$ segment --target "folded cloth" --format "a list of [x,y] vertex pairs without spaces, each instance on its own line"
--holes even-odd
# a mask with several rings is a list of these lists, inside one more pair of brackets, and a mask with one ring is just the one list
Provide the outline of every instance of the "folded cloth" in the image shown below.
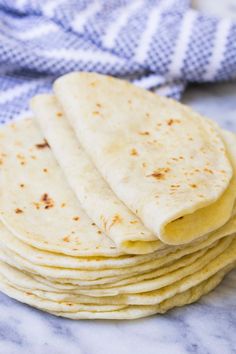
[[186,0],[54,0],[47,1],[33,0],[0,0],[0,101],[1,123],[7,121],[18,115],[26,114],[28,99],[36,93],[49,91],[51,83],[56,77],[70,71],[93,71],[125,78],[145,88],[179,99],[188,82],[211,82],[234,79],[236,75],[236,23],[228,19],[220,19],[204,15],[190,8],[190,2]]

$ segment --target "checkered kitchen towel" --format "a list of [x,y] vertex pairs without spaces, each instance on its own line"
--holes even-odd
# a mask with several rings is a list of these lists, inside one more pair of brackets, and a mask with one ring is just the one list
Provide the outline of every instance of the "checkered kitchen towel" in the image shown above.
[[0,122],[7,121],[18,115],[22,115],[27,111],[28,99],[36,93],[49,91],[52,81],[58,76],[70,71],[80,70],[93,71],[125,78],[141,86],[178,99],[188,82],[201,82],[227,80],[236,78],[236,24],[228,19],[218,19],[201,14],[191,9],[189,0],[0,0]]

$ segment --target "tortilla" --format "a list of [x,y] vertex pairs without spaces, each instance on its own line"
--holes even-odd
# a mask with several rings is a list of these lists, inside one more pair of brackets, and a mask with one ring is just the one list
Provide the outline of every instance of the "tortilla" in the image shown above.
[[[181,306],[195,301],[218,285],[224,276],[231,268],[231,265],[213,276],[211,278],[188,290],[164,301],[158,305],[152,306],[127,306],[120,310],[101,312],[98,311],[103,307],[96,304],[96,307],[92,306],[91,309],[97,309],[94,311],[86,311],[85,308],[89,309],[89,305],[78,305],[71,303],[60,303],[53,301],[45,300],[27,291],[22,291],[10,285],[5,281],[3,276],[0,276],[0,290],[9,296],[20,301],[58,316],[61,316],[73,319],[128,319],[132,319],[146,316],[157,313],[163,313],[176,306]],[[80,311],[77,310],[79,306]]]
[[[84,304],[102,304],[106,305],[110,304],[129,305],[155,305],[160,303],[168,298],[172,297],[179,293],[183,292],[199,284],[227,267],[233,267],[236,260],[235,255],[231,254],[229,258],[225,257],[223,262],[219,265],[213,260],[199,272],[190,275],[170,285],[160,289],[148,292],[142,293],[102,297],[101,298],[76,294],[72,291],[67,292],[57,291],[49,286],[41,283],[36,279],[28,274],[25,274],[14,268],[4,263],[0,262],[0,272],[8,284],[13,286],[22,291],[29,292],[46,300],[70,302]],[[227,248],[224,254],[228,252]]]
[[[165,267],[152,272],[134,277],[134,282],[128,280],[127,282],[114,282],[113,284],[89,285],[85,286],[81,285],[79,281],[76,281],[77,287],[74,293],[85,295],[98,297],[107,296],[114,296],[114,295],[144,292],[155,290],[171,284],[185,277],[198,271],[205,266],[212,260],[218,256],[228,248],[233,249],[232,244],[229,248],[229,244],[232,243],[232,237],[228,237],[218,242],[215,246],[205,252],[201,251],[200,252],[186,257],[182,260],[182,267],[180,260],[179,264]],[[0,259],[4,262],[34,275],[35,272],[28,268],[23,267],[18,263],[1,248]],[[41,274],[42,277],[48,278],[48,275],[36,272],[36,274]],[[74,279],[70,273],[71,277],[67,282],[72,282]],[[59,273],[57,277],[61,277]]]
[[230,235],[236,232],[236,216],[234,216],[228,223],[221,228],[194,243],[187,246],[181,247],[175,249],[171,248],[170,250],[166,249],[161,251],[150,254],[150,256],[131,256],[130,258],[123,256],[117,258],[97,258],[93,257],[87,258],[81,258],[68,256],[60,254],[52,253],[29,246],[16,238],[7,228],[0,224],[0,241],[4,246],[6,248],[14,252],[14,255],[21,257],[30,263],[45,267],[50,267],[66,269],[71,268],[80,270],[91,271],[99,270],[99,275],[105,269],[112,270],[112,274],[105,274],[112,276],[119,274],[119,275],[130,274],[128,275],[137,274],[140,272],[148,271],[165,265],[192,253],[205,248],[206,249],[216,241],[228,235]]
[[236,193],[235,178],[231,181],[233,172],[224,143],[218,130],[205,119],[184,105],[164,97],[159,97],[155,94],[136,87],[124,81],[92,73],[72,73],[59,78],[54,85],[55,94],[72,126],[80,143],[99,171],[118,197],[134,213],[140,218],[146,227],[165,243],[172,244],[184,244],[200,237],[220,227],[227,222],[231,215]]
[[[190,255],[185,256],[178,260],[170,263],[163,267],[151,269],[147,271],[122,274],[113,274],[113,270],[104,270],[104,272],[92,271],[88,272],[71,269],[67,269],[39,266],[32,264],[8,249],[2,244],[0,244],[0,258],[7,263],[20,269],[34,274],[38,274],[49,279],[55,279],[60,282],[72,283],[85,288],[96,288],[98,285],[113,286],[122,280],[129,283],[131,278],[134,283],[139,280],[140,277],[152,278],[158,274],[164,274],[174,269],[180,268],[190,264],[207,252],[207,249],[200,250]],[[212,245],[213,248],[215,245]]]
[[116,247],[114,243],[102,233],[86,215],[66,181],[52,154],[51,150],[41,134],[36,124],[30,118],[1,128],[0,143],[2,153],[1,180],[2,190],[0,200],[0,219],[14,235],[29,245],[50,251],[77,256],[105,256],[114,257],[122,254]]
[[[55,97],[51,95],[38,95],[33,98],[31,102],[31,108],[39,124],[43,134],[49,143],[54,155],[62,169],[68,182],[75,193],[85,211],[104,233],[109,236],[122,251],[135,254],[151,252],[164,246],[149,230],[145,228],[137,216],[128,209],[125,204],[120,201],[109,186],[102,177],[84,151],[81,147],[72,128],[63,113]],[[127,234],[129,240],[127,243]]]

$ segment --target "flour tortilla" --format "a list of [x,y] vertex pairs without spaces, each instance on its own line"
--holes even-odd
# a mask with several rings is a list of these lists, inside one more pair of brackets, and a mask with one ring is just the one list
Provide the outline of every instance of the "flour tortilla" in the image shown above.
[[[115,287],[115,288],[127,285],[139,283],[142,281],[150,279],[156,279],[168,274],[178,269],[180,271],[185,267],[189,265],[194,265],[194,262],[207,253],[207,249],[206,251],[197,252],[193,255],[184,257],[180,262],[174,262],[167,267],[160,268],[154,271],[140,274],[135,277],[131,277],[126,279],[114,282],[115,283],[101,285],[102,288],[107,288],[109,289]],[[36,280],[38,283],[48,287],[53,291],[54,285],[54,279],[49,279],[45,282],[43,277],[39,276],[35,276],[32,272],[27,273]],[[91,290],[91,295],[93,292],[93,290],[100,286],[98,282],[98,286],[91,284],[84,285],[79,282],[78,281],[78,285],[72,290],[67,290],[70,294],[77,293],[77,289],[79,292],[79,288],[84,289]],[[14,268],[14,263],[9,262],[9,259],[3,258],[5,257],[0,257],[1,259],[6,260],[6,264],[11,263]],[[218,247],[218,252],[213,254],[222,253],[224,249],[219,249]],[[203,265],[206,258],[206,256],[203,260]],[[62,291],[57,289],[55,290]],[[70,280],[67,281],[70,282]]]
[[[72,304],[68,302],[56,303],[58,302],[51,302],[45,301],[45,307],[42,308],[46,310],[57,311],[66,311],[70,312],[79,311],[89,311],[94,312],[113,311],[119,309],[125,308],[127,306],[123,305],[110,305],[88,304]],[[10,288],[17,293],[19,293],[20,297],[20,298],[16,298],[17,300],[22,301],[21,298],[23,299],[23,297],[25,297],[20,295],[20,291],[16,287],[11,284],[11,285],[5,280],[3,275],[0,275],[0,290],[4,291],[5,293],[4,288]],[[34,297],[29,290],[25,293],[28,297],[30,296]],[[33,301],[32,304],[33,306]]]
[[218,228],[228,221],[231,215],[236,192],[235,181],[231,182],[233,172],[225,147],[218,130],[206,120],[189,108],[174,101],[143,90],[121,80],[92,73],[72,73],[59,78],[54,85],[54,91],[84,150],[90,157],[99,171],[119,198],[141,219],[145,226],[164,242],[170,244],[184,244]]
[[236,254],[229,253],[229,249],[224,250],[224,258],[221,253],[221,258],[220,262],[215,260],[211,261],[207,266],[200,271],[184,278],[166,287],[153,291],[144,293],[121,295],[110,297],[103,297],[101,298],[74,294],[73,292],[65,292],[57,291],[49,286],[43,284],[29,274],[25,274],[14,268],[4,263],[0,262],[0,272],[8,284],[13,286],[22,291],[29,292],[46,300],[70,302],[84,304],[88,303],[91,304],[102,304],[106,305],[110,304],[129,305],[155,305],[169,298],[174,296],[178,293],[183,292],[199,284],[226,267],[232,267],[236,260]]
[[[53,301],[68,301],[78,303],[94,303],[105,304],[112,303],[110,304],[131,305],[154,305],[158,304],[167,299],[185,291],[190,289],[191,287],[195,286],[209,278],[209,274],[215,274],[214,269],[208,267],[206,271],[204,269],[199,272],[186,277],[170,285],[160,289],[148,292],[135,294],[130,294],[107,297],[101,297],[101,298],[82,295],[73,295],[73,293],[66,293],[50,292],[39,290],[31,290],[34,294],[42,298],[49,299]],[[231,269],[235,268],[235,261],[233,264],[231,261],[230,268]],[[222,269],[223,265],[219,268]]]
[[76,256],[104,256],[115,257],[122,254],[111,240],[104,235],[93,223],[84,212],[72,191],[65,181],[64,176],[54,158],[51,151],[40,132],[37,126],[30,118],[1,128],[0,135],[0,143],[2,155],[1,178],[0,216],[1,220],[14,235],[29,245],[50,251]]
[[[49,266],[61,268],[71,268],[85,270],[93,270],[114,269],[120,272],[129,272],[131,267],[137,266],[145,263],[146,264],[165,256],[170,253],[172,253],[181,248],[177,247],[166,248],[160,251],[149,254],[132,256],[134,255],[121,255],[123,256],[108,258],[110,257],[78,257],[47,251],[33,247],[14,236],[1,222],[0,224],[0,242],[2,241],[6,247],[25,258],[32,263],[44,266]],[[191,252],[191,248],[196,245],[191,245],[189,253]],[[235,232],[236,230],[236,218],[235,220]],[[201,243],[197,246],[201,248]],[[205,244],[204,242],[202,248]],[[232,225],[233,229],[234,225]]]
[[[31,107],[43,134],[49,143],[51,148],[69,183],[79,200],[83,208],[93,221],[97,224],[100,229],[114,241],[118,248],[127,253],[146,253],[151,252],[164,246],[149,230],[145,228],[141,222],[116,196],[97,170],[80,145],[72,128],[64,115],[60,106],[54,96],[45,94],[36,96],[31,100]],[[127,236],[129,241],[127,243]]]
[[[183,306],[189,304],[198,300],[202,296],[208,293],[218,285],[228,271],[232,269],[231,265],[230,267],[226,269],[215,275],[208,280],[197,286],[193,288],[164,301],[160,304],[156,306],[130,306],[126,309],[121,310],[113,312],[113,316],[109,316],[110,314],[103,315],[102,313],[97,314],[96,318],[103,319],[103,318],[110,319],[131,319],[138,318],[146,316],[150,316],[151,314],[162,313],[162,314],[173,308],[177,306]],[[73,319],[93,318],[94,317],[88,314],[68,313],[70,314],[66,314],[66,317]],[[60,316],[65,316],[65,313],[61,312],[62,313],[54,313],[55,315]]]
[[[142,276],[134,283],[123,285],[119,285],[113,284],[113,286],[104,285],[90,286],[85,287],[78,285],[74,293],[85,295],[98,297],[107,296],[113,296],[121,294],[137,293],[142,292],[146,292],[162,288],[198,271],[208,264],[212,260],[218,256],[227,249],[232,241],[232,237],[228,237],[218,242],[216,246],[205,252],[203,256],[199,257],[191,262],[191,256],[187,256],[184,262],[183,259],[183,267],[179,268],[175,270],[168,267],[155,272],[150,272],[150,276],[144,274],[142,281]],[[11,258],[1,253],[1,260],[15,267],[15,265]],[[232,244],[229,249],[233,249]],[[26,272],[31,271],[25,269]],[[147,280],[145,280],[146,276]]]
[[[11,138],[16,140],[15,142],[17,147],[22,149],[23,151],[27,150],[28,151],[25,147],[22,142],[24,139],[23,140],[22,135],[24,136],[25,136],[25,131],[30,132],[30,129],[27,128],[34,126],[32,121],[24,121],[26,122],[21,122],[16,125],[10,126],[12,127],[6,127],[9,129],[14,131],[14,136],[13,138],[13,134],[9,134],[10,136],[8,142],[9,142]],[[23,156],[26,161],[26,153],[25,151],[25,155],[22,155],[22,150],[21,153],[16,152],[18,156],[19,157],[14,160],[15,155],[10,151],[13,155],[12,157],[9,153],[9,155],[4,157],[3,173],[4,175],[4,164],[5,166],[8,162],[11,167],[12,159],[15,163],[16,161],[20,167],[21,168],[23,169],[24,173],[22,172],[23,177],[26,178],[26,176],[29,180],[28,171],[25,172],[26,166],[30,165],[29,171],[34,171],[34,177],[35,175],[35,165],[34,163],[36,155],[35,156],[31,150],[30,153],[31,153],[30,158],[25,165],[21,165],[22,160],[22,156]],[[10,216],[13,214],[14,217],[23,216],[20,214],[15,213],[15,206],[17,205],[11,204],[9,206]],[[3,195],[5,190],[5,189],[9,188],[10,182],[11,179],[12,181],[11,175],[12,175],[10,171],[13,171],[9,169],[9,178],[6,179],[7,181],[6,187],[3,192]],[[19,192],[19,197],[18,199],[16,198],[15,202],[21,202],[23,198],[19,198],[23,195],[20,193]],[[49,229],[52,225],[50,224],[49,223],[51,220],[51,218],[48,222],[48,230],[51,232],[51,228]],[[22,134],[21,136],[22,140],[21,142],[18,135],[18,131],[20,131]],[[38,188],[35,187],[35,188],[30,187],[30,193],[32,192],[36,192],[33,190]],[[38,226],[37,222],[39,221],[36,216],[35,218],[36,222],[37,230],[38,232]],[[8,202],[9,204],[9,200],[10,199],[9,197],[5,204],[4,202],[4,209],[6,206]],[[50,209],[42,209],[41,212],[51,211],[50,210]],[[52,177],[50,174],[50,187],[52,183]],[[39,179],[35,184],[39,185],[41,182],[41,178],[39,183]],[[28,242],[31,242],[31,233],[29,236]],[[12,222],[13,227],[15,228],[17,225],[17,224]],[[25,222],[26,225],[25,216],[25,212],[23,212],[24,216],[24,217],[23,221]],[[30,207],[29,206],[31,207],[30,199],[29,198],[29,204],[26,206]],[[50,149],[47,153],[47,155],[51,155]],[[56,223],[58,218],[56,217],[54,217],[55,223]],[[66,273],[64,274],[63,272],[63,277],[64,279],[67,274]],[[24,130],[24,134],[22,131],[22,125],[25,129]],[[31,143],[30,148],[32,151],[32,145],[35,145]],[[23,237],[26,237],[27,234],[23,233]],[[30,218],[30,208],[29,211],[28,218]],[[36,149],[40,151],[45,150],[45,149]],[[3,133],[2,135],[2,141],[4,140]],[[77,273],[75,277],[79,278]],[[39,212],[40,208],[39,211],[36,207],[36,211]],[[20,173],[18,173],[18,178],[20,175]],[[29,220],[32,222],[33,218]],[[21,227],[20,223],[19,221],[19,226]],[[47,246],[50,248],[51,245]],[[46,180],[48,183],[48,178]],[[6,195],[6,199],[7,199],[7,194]],[[12,209],[11,210],[11,205],[12,205]],[[102,273],[99,275],[102,276]],[[5,145],[3,144],[5,147],[6,145],[5,143]],[[47,150],[48,150],[47,146],[46,149]],[[32,198],[31,194],[30,197],[31,198]],[[43,218],[43,214],[42,212],[42,216]],[[22,182],[18,183],[21,184],[21,183]],[[25,186],[27,185],[25,184],[24,184]],[[38,216],[38,215],[39,214],[35,215]],[[36,226],[34,225],[33,225],[34,227]],[[97,276],[94,277],[97,278]],[[89,277],[88,277],[89,279],[91,278]],[[112,279],[108,280],[111,281],[111,280]],[[37,131],[36,127],[35,128]],[[17,234],[19,237],[18,233]],[[64,247],[63,250],[64,252]],[[20,128],[19,126],[20,124]],[[18,160],[19,158],[19,162]],[[31,165],[32,163],[32,167]]]
[[[199,271],[208,264],[212,260],[225,250],[228,245],[227,242],[229,240],[221,240],[221,244],[209,250],[206,254],[196,261],[189,265],[172,272],[156,278],[141,281],[133,284],[129,284],[121,286],[106,288],[102,286],[97,286],[96,289],[89,289],[89,290],[81,288],[81,287],[77,289],[76,293],[84,295],[101,297],[104,296],[113,296],[121,294],[133,294],[142,292],[142,293],[160,289],[173,283],[187,276]],[[231,244],[231,248],[233,253],[233,257],[235,257],[235,242],[234,244],[234,248]]]
[[[155,306],[128,306],[120,310],[107,312],[95,312],[89,311],[65,312],[64,307],[76,308],[76,305],[72,303],[71,306],[67,304],[63,304],[47,300],[44,300],[28,292],[22,291],[8,284],[4,281],[4,277],[0,276],[0,290],[9,296],[20,301],[45,311],[52,313],[56,315],[74,319],[132,319],[146,316],[157,313],[163,313],[176,306],[181,306],[195,301],[218,285],[224,276],[232,267],[226,267],[226,268],[213,276],[208,280],[205,281],[193,288],[164,301],[160,304]],[[55,312],[55,308],[61,308],[61,310]]]
[[[207,249],[200,250],[190,255],[185,256],[174,262],[169,263],[163,267],[151,269],[143,272],[112,276],[112,270],[110,276],[106,276],[99,272],[82,273],[78,271],[74,270],[59,269],[42,267],[36,266],[26,261],[26,260],[10,251],[1,244],[0,247],[0,259],[7,263],[20,269],[34,274],[38,274],[49,279],[64,283],[70,283],[88,289],[95,289],[99,286],[110,287],[126,284],[135,283],[141,280],[153,278],[170,272],[174,270],[179,269],[194,262],[207,252]],[[214,247],[218,244],[215,244],[210,247]],[[67,276],[67,278],[63,278],[63,276]]]
[[[190,257],[201,250],[206,251],[209,247],[213,247],[215,242],[221,238],[234,233],[236,230],[236,217],[235,217],[223,227],[216,232],[208,236],[205,240],[176,251],[175,252],[165,253],[153,260],[148,261],[139,265],[135,266],[118,269],[85,269],[75,269],[58,267],[54,264],[50,267],[32,262],[22,255],[21,249],[23,248],[17,249],[18,244],[13,242],[13,238],[5,227],[1,226],[0,241],[0,245],[1,253],[4,253],[8,257],[10,264],[14,265],[21,269],[50,278],[56,278],[57,282],[68,283],[70,282],[75,284],[84,285],[108,284],[116,282],[123,279],[129,279],[133,276],[133,281],[136,281],[140,274],[149,273],[164,266],[168,269],[174,262],[178,268],[184,265],[183,257],[187,255]],[[32,253],[32,249],[25,248],[30,253]],[[38,251],[34,251],[36,259]]]
[[[122,257],[115,259],[114,257],[110,259],[100,258],[91,259],[72,257],[59,254],[55,254],[37,249],[26,244],[14,237],[7,228],[0,224],[0,242],[8,249],[13,252],[13,257],[20,256],[30,263],[45,267],[50,267],[66,269],[71,268],[81,270],[88,272],[98,270],[100,277],[104,269],[109,269],[110,273],[105,276],[123,275],[128,274],[130,275],[152,270],[156,268],[161,267],[176,260],[181,258],[186,255],[211,246],[214,242],[228,235],[230,235],[236,232],[236,216],[234,216],[226,225],[201,240],[179,249],[162,250],[162,252],[155,253],[150,255],[149,259],[145,256],[136,256],[129,259]],[[133,263],[136,258],[137,262]],[[116,259],[118,261],[114,263]],[[79,278],[80,271],[78,275]]]

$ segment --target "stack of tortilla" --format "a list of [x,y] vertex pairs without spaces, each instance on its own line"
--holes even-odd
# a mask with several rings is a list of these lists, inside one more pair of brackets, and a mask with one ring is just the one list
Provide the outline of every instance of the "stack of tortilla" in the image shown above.
[[236,264],[236,136],[232,133],[221,130],[215,123],[201,116],[182,104],[146,91],[118,79],[91,73],[72,73],[59,78],[54,85],[54,95],[40,95],[33,98],[31,104],[34,118],[21,120],[1,128],[0,137],[1,167],[0,228],[0,290],[15,299],[56,315],[76,319],[131,319],[164,312],[176,306],[181,306],[193,302],[216,287],[222,279]]

